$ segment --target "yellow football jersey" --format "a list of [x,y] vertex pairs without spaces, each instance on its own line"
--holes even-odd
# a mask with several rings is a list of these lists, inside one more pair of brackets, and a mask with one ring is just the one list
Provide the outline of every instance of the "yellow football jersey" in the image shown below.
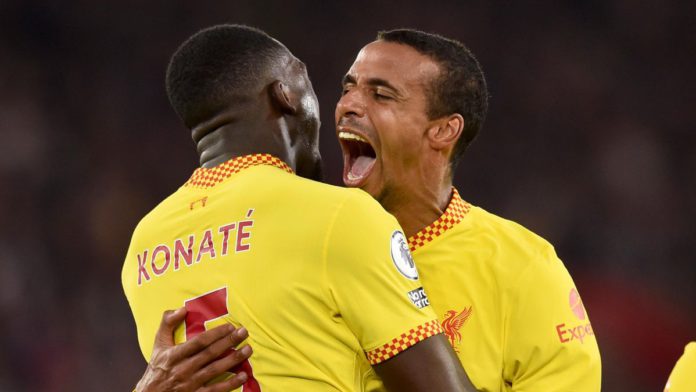
[[463,201],[455,189],[447,210],[439,219],[408,240],[431,303],[473,384],[481,391],[561,391],[568,392],[599,391],[601,374],[600,357],[592,326],[571,277],[549,243],[516,223],[498,217]]
[[185,323],[176,333],[176,341],[180,342],[218,324],[230,323],[247,327],[254,354],[243,367],[252,376],[243,391],[361,391],[381,387],[370,365],[386,360],[425,338],[441,332],[441,328],[423,290],[405,238],[396,220],[367,194],[360,190],[335,187],[297,177],[282,161],[268,155],[252,155],[234,159],[212,169],[198,168],[188,182],[144,217],[135,230],[122,271],[122,283],[136,322],[140,347],[146,359],[150,358],[154,337],[164,310],[185,306],[188,311]]
[[667,383],[663,392],[691,392],[696,391],[696,342],[692,342],[687,345],[681,358],[677,362],[671,373]]

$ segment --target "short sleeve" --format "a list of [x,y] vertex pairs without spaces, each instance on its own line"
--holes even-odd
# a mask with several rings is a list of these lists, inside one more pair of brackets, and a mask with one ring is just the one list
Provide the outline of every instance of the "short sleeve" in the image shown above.
[[538,260],[533,260],[520,277],[515,289],[510,293],[510,309],[507,324],[504,377],[512,386],[512,391],[560,391],[595,392],[600,390],[601,382],[601,367],[599,351],[592,326],[579,294],[566,268],[557,257],[549,244],[547,249],[542,250]]
[[377,364],[396,355],[419,342],[442,331],[419,279],[417,270],[410,253],[407,241],[395,218],[387,213],[377,202],[364,192],[355,189],[338,210],[327,235],[325,247],[325,269],[330,293],[336,305],[338,314],[358,339],[371,364]]

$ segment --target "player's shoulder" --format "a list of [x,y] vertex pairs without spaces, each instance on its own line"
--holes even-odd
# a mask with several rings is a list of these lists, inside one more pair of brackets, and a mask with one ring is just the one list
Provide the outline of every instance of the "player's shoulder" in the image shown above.
[[546,252],[553,249],[552,245],[545,239],[524,226],[514,221],[502,217],[490,212],[479,206],[472,206],[468,214],[470,220],[470,224],[476,231],[486,235],[492,241],[516,251],[524,253],[533,253]]
[[173,206],[177,205],[177,202],[180,197],[181,190],[179,189],[162,200],[141,218],[134,230],[134,237],[136,234],[140,234],[152,228],[157,229],[166,219],[169,215],[173,213]]
[[329,208],[349,211],[356,216],[366,216],[383,215],[390,216],[378,202],[366,192],[358,188],[348,188],[336,186],[315,181],[296,176],[294,176],[293,183],[288,192],[301,195],[310,199],[315,203],[313,207],[324,205]]
[[549,241],[520,224],[487,211],[480,207],[471,207],[470,212],[473,226],[472,233],[478,232],[485,240],[480,242],[482,246],[493,249],[487,254],[491,255],[490,264],[498,276],[502,278],[498,283],[508,282],[511,296],[518,296],[522,292],[542,292],[548,295],[562,293],[561,297],[565,298],[575,285],[569,272]]
[[499,269],[501,273],[509,273],[512,277],[527,271],[535,275],[541,274],[552,277],[567,273],[563,264],[557,256],[554,248],[550,242],[517,222],[501,217],[478,206],[472,206],[467,215],[465,229],[473,239],[478,247],[485,249],[490,258],[491,267]]
[[[313,226],[322,228],[327,240],[325,244],[334,254],[337,250],[347,256],[374,251],[375,247],[380,247],[384,245],[383,240],[388,244],[395,231],[402,231],[395,217],[390,214],[371,196],[363,190],[356,188],[344,188],[316,182],[301,178],[297,178],[291,192],[299,192],[304,188],[307,193],[312,193],[314,197],[305,199],[307,207],[311,208],[311,216],[316,217]],[[310,214],[306,212],[303,216],[309,218]]]
[[254,195],[255,200],[271,203],[278,209],[291,210],[301,213],[307,213],[311,212],[314,217],[329,213],[345,203],[356,199],[365,198],[371,199],[364,192],[354,189],[345,188],[324,183],[306,178],[280,170],[274,167],[261,165],[246,169],[236,177],[234,181],[223,183],[220,192],[220,196],[232,199],[236,198],[242,193],[249,195]]

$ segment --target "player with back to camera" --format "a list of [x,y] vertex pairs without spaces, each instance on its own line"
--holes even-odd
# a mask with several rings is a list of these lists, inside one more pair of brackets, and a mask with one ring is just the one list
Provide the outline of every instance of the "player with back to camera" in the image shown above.
[[[223,25],[206,29],[189,38],[173,55],[167,71],[167,90],[172,106],[190,130],[202,163],[188,181],[141,220],[134,232],[122,272],[122,283],[137,325],[139,343],[145,357],[150,359],[161,312],[184,305],[186,309],[165,315],[165,326],[185,316],[185,324],[175,333],[176,341],[193,340],[215,324],[245,325],[255,353],[237,368],[237,383],[244,382],[244,391],[328,391],[381,390],[380,377],[389,391],[473,391],[426,300],[404,238],[397,221],[362,191],[333,187],[303,178],[315,178],[319,168],[318,135],[318,104],[303,63],[293,56],[281,43],[258,30],[243,26]],[[205,341],[158,364],[170,369],[195,360],[204,367],[198,354]],[[229,329],[206,341],[220,349]],[[210,375],[195,373],[196,382]],[[137,389],[148,390],[142,382]],[[185,390],[185,385],[170,389]]]

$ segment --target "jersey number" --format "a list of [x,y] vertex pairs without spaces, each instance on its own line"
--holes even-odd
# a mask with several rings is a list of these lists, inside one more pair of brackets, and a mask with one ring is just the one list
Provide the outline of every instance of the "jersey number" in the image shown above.
[[[185,322],[186,326],[186,339],[188,340],[205,331],[205,322],[214,319],[227,315],[229,312],[227,308],[227,287],[222,288],[194,298],[185,301],[185,306],[187,313]],[[248,380],[242,387],[242,392],[261,392],[260,386],[253,376],[253,372],[249,361],[245,360],[243,363],[231,370],[234,372],[244,371],[248,376]]]

